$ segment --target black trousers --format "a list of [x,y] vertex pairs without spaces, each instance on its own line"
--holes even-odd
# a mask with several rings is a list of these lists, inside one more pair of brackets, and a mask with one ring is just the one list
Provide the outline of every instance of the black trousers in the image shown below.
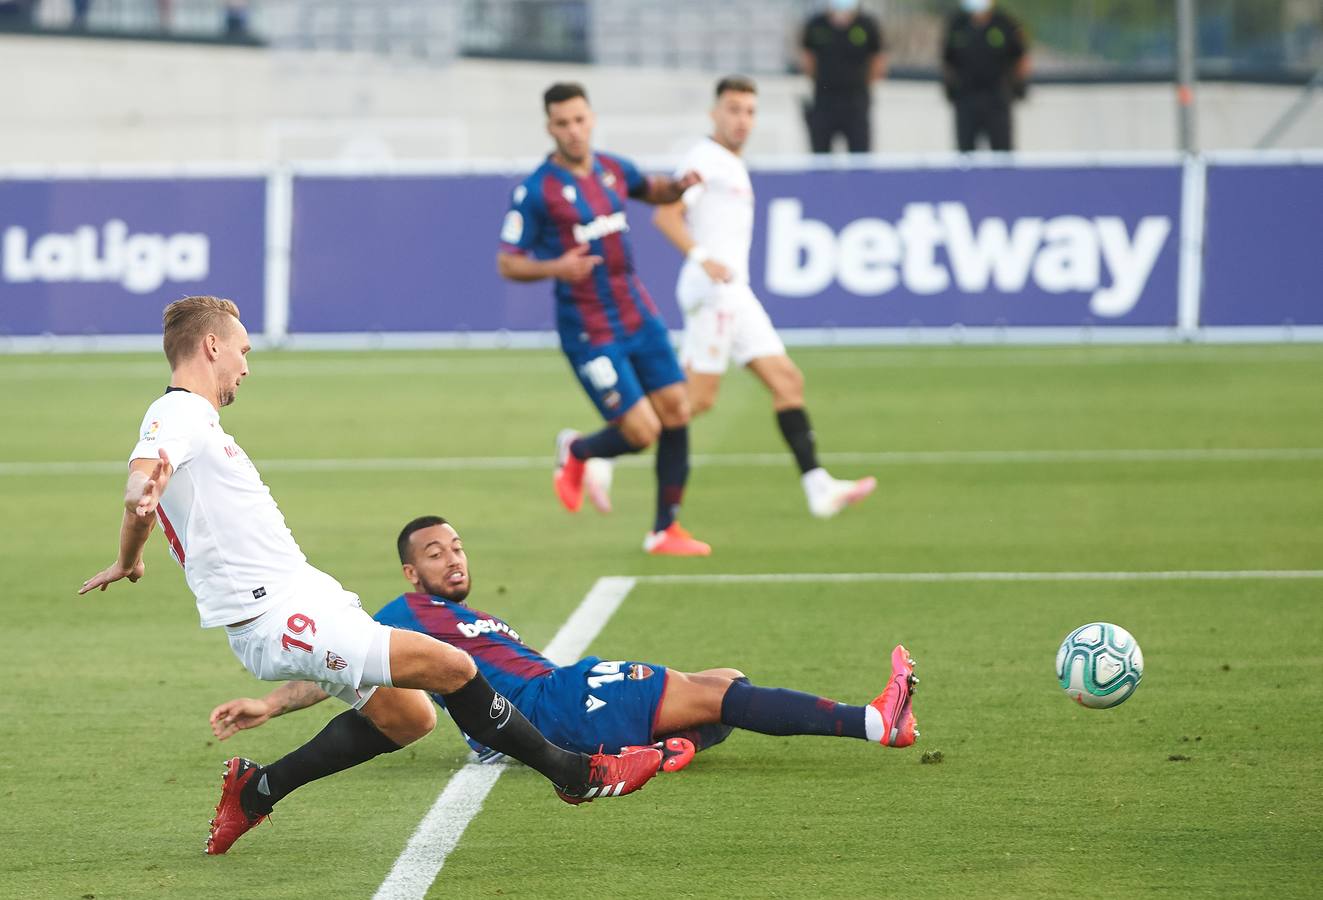
[[850,153],[866,153],[871,151],[871,138],[870,95],[865,94],[829,95],[818,96],[806,111],[806,116],[811,148],[814,153],[831,153],[833,139],[838,135],[844,135]]
[[957,146],[960,152],[975,151],[980,135],[985,136],[991,150],[1012,150],[1011,101],[996,92],[979,92],[959,96],[954,100]]

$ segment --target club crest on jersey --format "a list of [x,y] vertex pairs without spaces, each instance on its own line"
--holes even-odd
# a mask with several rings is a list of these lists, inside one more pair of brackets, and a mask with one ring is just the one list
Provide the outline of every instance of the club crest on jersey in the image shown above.
[[577,189],[572,185],[565,185],[562,189],[562,195],[567,202],[574,203],[577,201]]
[[629,680],[641,681],[651,677],[653,673],[653,669],[645,664],[636,663],[631,664],[627,676]]
[[344,658],[333,652],[328,650],[326,653],[326,666],[328,670],[335,671],[340,671],[348,667],[348,663]]
[[602,175],[601,180],[603,185],[609,188],[614,186],[616,182],[616,178],[613,172],[607,171]]

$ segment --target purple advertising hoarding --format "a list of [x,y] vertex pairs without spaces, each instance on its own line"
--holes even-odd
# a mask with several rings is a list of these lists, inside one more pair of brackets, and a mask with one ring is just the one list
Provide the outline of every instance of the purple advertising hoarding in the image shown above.
[[[751,268],[752,286],[781,328],[841,328],[985,326],[1175,325],[1181,180],[1179,166],[861,170],[754,173],[757,213]],[[554,321],[549,286],[504,283],[495,272],[497,237],[516,177],[472,176],[302,177],[295,179],[290,331],[301,332],[551,330]],[[632,205],[630,235],[641,275],[672,327],[680,324],[673,293],[681,259],[652,226],[647,208]]]
[[1320,237],[1323,233],[1323,165],[1242,165],[1228,166],[1210,165],[1207,170],[1207,192],[1200,324],[1204,326],[1323,325],[1323,257],[1320,253]]
[[160,334],[162,308],[173,299],[200,292],[230,297],[239,303],[249,328],[256,333],[263,329],[266,179],[252,178],[0,180],[0,336],[55,335]]

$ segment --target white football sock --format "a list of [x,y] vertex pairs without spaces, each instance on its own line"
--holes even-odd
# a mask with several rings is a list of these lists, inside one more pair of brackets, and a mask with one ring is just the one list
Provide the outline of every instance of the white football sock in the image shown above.
[[880,742],[884,736],[884,726],[881,714],[874,706],[869,705],[865,707],[865,729],[868,740],[872,742]]

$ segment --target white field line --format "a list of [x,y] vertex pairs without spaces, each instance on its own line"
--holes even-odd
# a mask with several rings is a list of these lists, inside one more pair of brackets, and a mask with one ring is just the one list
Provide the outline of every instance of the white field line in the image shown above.
[[[823,463],[878,466],[1121,463],[1288,462],[1323,460],[1323,447],[1291,448],[1210,448],[989,450],[834,452],[820,454]],[[257,460],[260,470],[299,473],[344,472],[534,470],[550,467],[551,455],[539,456],[335,458],[317,459],[301,458]],[[0,461],[0,477],[121,474],[127,471],[126,462],[100,461]],[[690,458],[694,465],[716,467],[782,467],[792,465],[786,452],[762,453],[697,454]],[[652,467],[650,455],[622,457],[616,463],[628,467]]]
[[[470,822],[481,810],[484,800],[504,770],[504,765],[468,764],[452,777],[414,833],[375,895],[376,900],[420,900],[425,896]],[[633,588],[636,579],[628,577],[605,577],[599,579],[545,648],[544,654],[560,666],[577,661]]]
[[[1317,348],[1271,342],[1264,346],[1155,346],[1084,346],[1057,348],[988,347],[930,348],[897,347],[877,348],[838,346],[810,362],[812,369],[960,369],[992,366],[1043,367],[1100,366],[1160,362],[1229,364],[1235,362],[1299,363],[1316,364],[1323,357]],[[334,359],[306,358],[299,354],[258,354],[254,367],[259,378],[393,377],[401,375],[547,373],[566,372],[568,365],[558,354],[438,352],[425,351],[388,357],[343,353]],[[155,352],[152,359],[100,357],[93,360],[20,358],[9,360],[0,355],[0,380],[34,381],[101,378],[169,380],[169,368]]]
[[645,575],[636,577],[637,583],[656,584],[816,583],[866,583],[1075,582],[1264,580],[1294,580],[1323,579],[1323,570],[1172,570],[1168,571],[1104,571],[1088,572],[1016,571],[806,573],[697,574],[693,575]]

